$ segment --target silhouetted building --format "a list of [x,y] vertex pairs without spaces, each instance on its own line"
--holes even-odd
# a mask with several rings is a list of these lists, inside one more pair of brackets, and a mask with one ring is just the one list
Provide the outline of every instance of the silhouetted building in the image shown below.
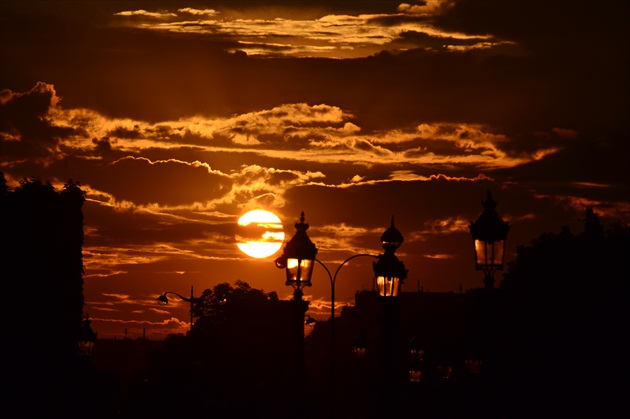
[[[329,322],[319,322],[307,346],[307,359],[309,363],[309,377],[317,382],[315,386],[325,407],[331,385],[336,388],[334,411],[337,417],[360,417],[369,418],[392,417],[438,417],[442,418],[492,416],[497,406],[488,400],[497,398],[496,391],[492,391],[496,366],[497,334],[501,318],[498,314],[501,292],[496,289],[477,289],[464,293],[442,292],[401,292],[394,307],[374,291],[360,291],[355,296],[355,305],[346,307],[336,321],[336,384],[330,384],[328,358],[330,331]],[[354,347],[360,335],[362,347],[358,352]]]
[[69,181],[60,191],[36,178],[23,180],[15,190],[8,190],[2,174],[0,197],[0,268],[5,306],[10,308],[3,318],[9,364],[8,374],[2,374],[9,387],[10,400],[16,404],[16,415],[28,417],[39,411],[66,413],[75,408],[69,404],[81,395],[77,382],[77,353],[83,315],[83,263],[82,258],[84,193],[76,183]]

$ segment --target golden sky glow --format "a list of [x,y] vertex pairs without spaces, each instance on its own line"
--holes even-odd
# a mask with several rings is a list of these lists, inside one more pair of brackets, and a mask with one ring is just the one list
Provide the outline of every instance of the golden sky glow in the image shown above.
[[[551,2],[436,0],[398,3],[384,0],[336,2],[239,1],[194,1],[190,2],[100,1],[98,7],[71,1],[0,2],[0,168],[12,188],[25,177],[38,176],[58,186],[73,178],[86,190],[84,263],[86,308],[100,337],[122,336],[123,331],[157,337],[188,329],[187,303],[158,306],[154,300],[165,290],[185,293],[193,285],[196,293],[222,282],[242,281],[287,299],[292,291],[271,259],[247,257],[237,246],[252,232],[260,235],[251,241],[267,240],[257,228],[246,234],[237,221],[250,210],[263,209],[277,215],[287,240],[294,234],[294,224],[304,210],[320,258],[331,270],[352,254],[382,252],[380,237],[393,215],[406,240],[397,253],[410,272],[403,289],[449,292],[481,286],[483,280],[474,269],[468,223],[478,215],[488,188],[499,202],[498,212],[511,224],[506,260],[511,260],[517,246],[566,225],[579,232],[586,206],[593,206],[605,223],[628,222],[630,211],[628,60],[628,5],[618,1],[557,1]],[[356,290],[373,288],[371,260],[357,258],[343,268],[336,290],[338,304],[351,303]],[[330,308],[330,283],[318,265],[308,293],[311,315],[324,317]]]

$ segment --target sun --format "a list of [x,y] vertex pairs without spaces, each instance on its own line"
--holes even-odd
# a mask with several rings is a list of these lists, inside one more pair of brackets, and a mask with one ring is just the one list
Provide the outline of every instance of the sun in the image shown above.
[[270,256],[277,252],[281,247],[285,237],[282,224],[280,218],[272,212],[258,209],[250,211],[243,215],[238,221],[238,231],[235,237],[239,249],[248,256],[255,258],[265,258]]

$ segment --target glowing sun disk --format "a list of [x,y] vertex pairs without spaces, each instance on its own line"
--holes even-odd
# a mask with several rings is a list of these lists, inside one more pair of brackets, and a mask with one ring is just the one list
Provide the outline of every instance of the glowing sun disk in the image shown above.
[[284,233],[281,221],[274,213],[264,210],[254,210],[246,213],[238,220],[239,232],[236,236],[237,246],[242,252],[251,257],[258,258],[265,258],[274,254],[281,248],[284,238]]

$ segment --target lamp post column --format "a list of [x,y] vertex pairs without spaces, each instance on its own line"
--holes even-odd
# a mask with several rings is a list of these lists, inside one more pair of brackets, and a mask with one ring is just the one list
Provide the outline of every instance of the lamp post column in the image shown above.
[[305,349],[304,346],[304,338],[305,316],[308,306],[308,302],[303,300],[303,292],[297,288],[291,301],[293,316],[292,323],[294,328],[293,335],[295,340],[294,342],[295,364],[294,364],[296,375],[296,389],[300,398],[305,387],[306,377]]
[[399,375],[400,368],[400,357],[398,352],[399,342],[399,335],[398,331],[400,303],[398,298],[389,298],[381,297],[380,329],[381,327],[380,364],[382,378],[383,390],[383,413],[396,416],[394,408],[398,405],[395,400],[395,396],[399,390],[401,382]]
[[396,416],[396,412],[391,410],[399,405],[394,401],[400,382],[397,375],[399,370],[398,365],[398,337],[399,297],[401,286],[407,276],[408,271],[394,253],[404,241],[402,234],[394,227],[394,220],[392,216],[391,225],[381,236],[384,253],[379,255],[373,266],[381,303],[381,348],[380,355],[383,389],[382,414],[388,416]]
[[470,365],[475,367],[474,372],[469,378],[479,381],[472,387],[480,391],[475,403],[485,408],[492,406],[489,395],[494,392],[492,388],[496,383],[498,349],[496,340],[499,335],[498,290],[494,290],[494,272],[503,269],[507,236],[510,228],[509,223],[503,220],[496,211],[497,203],[488,190],[486,200],[482,202],[484,210],[476,220],[470,223],[469,228],[474,242],[475,260],[475,269],[484,271],[484,288],[475,293],[479,324],[474,346],[477,352],[475,362],[471,361]]

